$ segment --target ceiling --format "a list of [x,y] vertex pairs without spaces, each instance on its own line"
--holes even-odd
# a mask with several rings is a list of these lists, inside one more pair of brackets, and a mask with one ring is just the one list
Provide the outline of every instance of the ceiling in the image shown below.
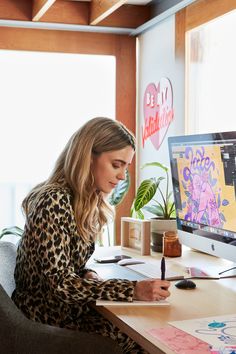
[[136,35],[142,32],[159,21],[197,0],[86,0],[82,1],[78,0],[0,0],[0,26],[28,27],[35,28],[45,28],[49,29],[102,32]]
[[150,9],[148,3],[151,3],[151,1],[139,0],[92,0],[88,1],[70,0],[65,1],[57,0],[33,0],[32,17],[32,21],[38,21],[43,20],[43,17],[51,12],[58,6],[63,5],[64,9],[73,7],[75,12],[80,11],[82,14],[82,10],[86,16],[86,25],[94,26],[103,23],[104,26],[106,26],[108,20],[110,26],[114,22],[115,25],[119,27],[126,26],[128,27],[130,21],[132,21],[132,17],[131,10],[136,11],[139,18],[140,23],[141,23],[149,18],[149,11]]

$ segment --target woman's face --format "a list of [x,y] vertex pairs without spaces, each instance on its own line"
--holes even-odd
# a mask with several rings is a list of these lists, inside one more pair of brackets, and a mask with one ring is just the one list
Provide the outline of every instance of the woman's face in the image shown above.
[[134,155],[134,150],[130,145],[120,150],[111,151],[102,153],[98,156],[94,155],[92,159],[92,164],[91,168],[94,178],[96,189],[105,193],[110,193],[115,187],[119,181],[125,179],[125,172],[128,167],[131,163]]

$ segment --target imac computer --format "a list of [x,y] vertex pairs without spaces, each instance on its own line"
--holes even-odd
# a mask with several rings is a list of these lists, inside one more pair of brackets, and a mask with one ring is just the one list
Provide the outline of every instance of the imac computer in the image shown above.
[[168,137],[168,142],[174,197],[176,209],[178,233],[181,243],[194,249],[232,261],[236,263],[236,149],[236,132],[229,132]]

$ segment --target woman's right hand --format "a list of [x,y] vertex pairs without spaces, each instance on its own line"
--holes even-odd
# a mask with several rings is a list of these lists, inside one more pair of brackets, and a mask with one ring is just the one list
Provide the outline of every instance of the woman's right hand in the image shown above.
[[138,281],[135,286],[134,291],[134,300],[153,301],[157,301],[166,299],[170,294],[169,290],[168,289],[170,286],[170,282],[165,280],[155,279],[145,279],[147,280]]

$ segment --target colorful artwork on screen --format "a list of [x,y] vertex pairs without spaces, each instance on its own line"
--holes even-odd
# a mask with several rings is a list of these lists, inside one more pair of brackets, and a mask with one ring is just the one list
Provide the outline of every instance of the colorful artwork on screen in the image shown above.
[[186,146],[184,151],[178,153],[178,172],[181,183],[180,186],[180,191],[182,206],[182,210],[178,210],[180,218],[191,222],[210,226],[216,228],[222,228],[231,230],[235,230],[235,218],[232,214],[236,202],[235,199],[234,186],[225,185],[225,174],[221,156],[220,147],[217,145],[210,145],[206,147],[199,145],[193,146]]

